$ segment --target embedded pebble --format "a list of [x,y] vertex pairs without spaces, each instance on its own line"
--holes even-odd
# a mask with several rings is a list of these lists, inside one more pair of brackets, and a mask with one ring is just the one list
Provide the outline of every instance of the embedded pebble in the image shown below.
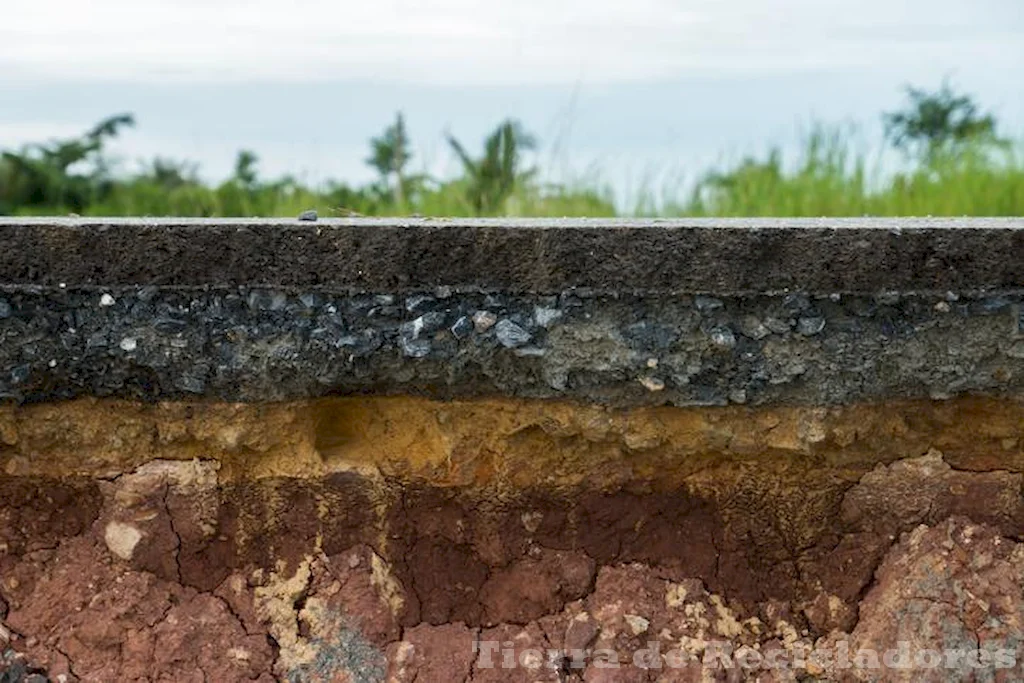
[[429,340],[425,339],[408,339],[403,337],[400,343],[405,356],[413,358],[422,358],[428,355],[431,350],[431,346]]
[[798,320],[797,327],[797,331],[804,336],[812,336],[818,334],[824,329],[826,322],[823,317],[803,317]]
[[405,304],[406,310],[410,312],[416,312],[437,300],[433,297],[424,295],[415,295],[407,298]]
[[248,293],[247,299],[247,303],[250,309],[255,310],[280,311],[286,307],[287,303],[287,296],[284,292],[267,290],[253,290]]
[[508,319],[503,319],[497,323],[495,330],[497,338],[500,343],[507,348],[512,348],[524,345],[530,341],[532,336],[529,332],[520,326]]
[[727,327],[720,326],[712,329],[710,335],[712,342],[717,346],[724,348],[733,348],[736,344],[735,336],[731,329]]
[[807,294],[799,292],[789,294],[784,297],[782,302],[783,308],[792,313],[798,313],[807,310],[810,306],[810,300]]
[[665,387],[664,381],[658,378],[645,376],[638,380],[647,390],[653,392],[662,391]]
[[769,317],[765,319],[765,325],[772,333],[781,334],[786,333],[790,331],[790,322],[774,317]]
[[433,311],[422,315],[410,322],[404,323],[400,326],[400,332],[404,338],[412,340],[418,339],[421,333],[430,334],[442,328],[445,323],[445,318],[444,314],[438,311]]
[[634,635],[639,635],[645,633],[649,628],[650,624],[649,620],[641,616],[632,614],[627,614],[622,618],[626,621]]
[[724,304],[723,301],[717,298],[703,295],[699,295],[695,297],[694,302],[696,308],[702,312],[707,312],[723,308]]
[[472,319],[475,327],[478,332],[485,332],[496,324],[498,319],[494,313],[485,310],[481,310],[473,314]]
[[472,320],[467,316],[462,316],[451,326],[450,330],[457,339],[464,339],[470,336],[475,329]]
[[747,315],[740,319],[738,326],[740,333],[749,338],[756,340],[762,339],[770,335],[771,331],[756,317],[752,315]]

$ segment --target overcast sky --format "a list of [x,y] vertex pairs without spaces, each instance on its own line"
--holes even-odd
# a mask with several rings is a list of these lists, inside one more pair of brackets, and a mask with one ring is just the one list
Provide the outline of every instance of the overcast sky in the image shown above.
[[297,171],[313,179],[334,175],[363,179],[366,139],[384,126],[397,108],[406,111],[422,163],[436,169],[445,163],[442,133],[449,128],[472,143],[504,115],[517,115],[546,142],[549,151],[579,170],[592,162],[611,166],[620,185],[623,167],[688,166],[717,154],[747,152],[792,138],[800,122],[815,118],[876,126],[880,110],[899,104],[900,89],[907,81],[934,88],[946,75],[995,111],[1013,135],[1024,135],[1024,0],[514,0],[333,0],[16,0],[5,4],[0,31],[0,146],[11,146],[55,135],[75,134],[104,115],[127,110],[137,114],[139,126],[118,148],[127,159],[163,154],[197,159],[211,177],[225,174],[238,147],[251,147],[262,155],[266,172]]

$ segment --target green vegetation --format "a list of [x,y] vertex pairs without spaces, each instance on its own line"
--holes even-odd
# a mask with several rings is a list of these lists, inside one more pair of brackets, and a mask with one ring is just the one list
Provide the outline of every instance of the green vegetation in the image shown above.
[[260,177],[257,156],[247,149],[239,152],[232,177],[215,187],[200,182],[196,165],[158,157],[134,175],[115,174],[106,147],[124,128],[136,124],[131,114],[114,115],[78,138],[31,145],[0,155],[0,214],[46,214],[186,216],[293,216],[311,207],[324,216],[364,215],[559,216],[663,215],[667,216],[1024,215],[1024,148],[998,136],[996,119],[946,83],[935,93],[908,87],[906,108],[882,115],[887,143],[903,154],[905,166],[893,174],[870,168],[865,154],[854,152],[848,136],[819,127],[806,137],[800,158],[787,164],[778,148],[761,158],[747,158],[723,170],[703,172],[689,191],[670,191],[658,202],[646,191],[633,207],[616,207],[610,192],[598,183],[560,184],[542,183],[537,167],[526,167],[523,153],[537,148],[537,141],[515,120],[502,121],[486,139],[478,156],[451,134],[446,140],[462,167],[462,176],[446,180],[410,172],[411,150],[403,114],[371,141],[367,164],[378,173],[378,180],[360,188],[333,181],[317,188],[305,187],[290,176],[269,180]]

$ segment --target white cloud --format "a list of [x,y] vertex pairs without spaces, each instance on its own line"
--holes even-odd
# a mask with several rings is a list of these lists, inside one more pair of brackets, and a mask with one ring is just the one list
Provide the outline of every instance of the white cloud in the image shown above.
[[500,3],[491,0],[116,0],[16,0],[5,7],[0,32],[0,69],[7,77],[145,81],[348,80],[464,84],[500,84],[586,81],[590,83],[658,79],[702,72],[781,70],[881,66],[912,61],[922,63],[960,53],[995,57],[1019,50],[1024,38],[1017,0],[905,0],[901,3],[888,0],[518,0]]

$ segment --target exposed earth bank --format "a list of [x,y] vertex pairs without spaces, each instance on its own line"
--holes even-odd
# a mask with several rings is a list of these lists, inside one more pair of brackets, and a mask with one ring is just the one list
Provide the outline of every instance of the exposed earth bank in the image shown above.
[[1007,400],[896,401],[843,407],[615,408],[507,399],[454,401],[376,397],[245,405],[204,402],[150,404],[96,399],[0,408],[0,680],[363,681],[1019,680],[1023,676],[1024,566],[1021,432],[1024,406]]

